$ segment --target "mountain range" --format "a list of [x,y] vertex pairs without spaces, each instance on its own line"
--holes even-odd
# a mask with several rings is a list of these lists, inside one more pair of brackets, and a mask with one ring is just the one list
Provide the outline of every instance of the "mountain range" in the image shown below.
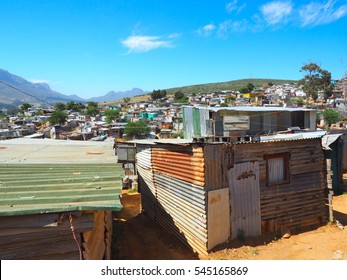
[[[0,108],[12,108],[17,107],[25,102],[34,105],[52,105],[57,102],[65,102],[72,101],[85,103],[91,101],[99,102],[99,103],[122,100],[125,97],[143,96],[148,93],[137,87],[127,91],[111,91],[102,96],[85,99],[75,95],[65,95],[51,89],[49,85],[45,83],[32,83],[19,76],[12,74],[5,70],[0,69]],[[180,91],[187,95],[195,93],[207,93],[228,90],[238,90],[243,87],[245,87],[248,83],[252,83],[256,87],[260,87],[264,84],[273,83],[271,84],[277,85],[287,83],[294,83],[297,81],[291,80],[269,79],[253,79],[243,79],[224,82],[202,84],[185,86],[166,89],[168,94],[173,94],[178,91]]]
[[124,98],[125,97],[131,97],[137,95],[145,94],[146,92],[138,88],[133,88],[132,90],[115,92],[116,91],[111,91],[102,96],[85,99],[75,95],[65,95],[54,90],[46,83],[32,83],[21,77],[10,73],[6,70],[0,69],[0,108],[4,107],[6,108],[17,107],[25,102],[34,105],[52,105],[57,102],[66,102],[70,101],[79,102],[85,102],[92,101],[99,102],[110,101]]

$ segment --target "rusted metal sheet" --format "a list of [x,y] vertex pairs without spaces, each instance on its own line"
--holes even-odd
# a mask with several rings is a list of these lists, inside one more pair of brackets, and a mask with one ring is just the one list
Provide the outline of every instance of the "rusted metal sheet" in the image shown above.
[[201,178],[203,179],[204,161],[202,149],[198,147],[173,146],[168,145],[166,149],[158,147],[149,147],[138,145],[138,152],[136,156],[137,169],[139,176],[139,189],[141,193],[141,200],[144,211],[153,219],[159,222],[165,229],[174,234],[183,242],[193,250],[202,254],[206,254],[207,250],[207,232],[206,197],[204,188],[190,182],[197,182],[202,185]]
[[193,250],[206,255],[207,249],[207,224],[206,201],[206,194],[204,188],[181,180],[164,175],[155,172],[154,175],[157,192],[157,200],[158,204],[157,213],[157,221],[173,233],[191,247]]
[[258,162],[246,162],[237,164],[229,171],[230,202],[231,208],[231,234],[233,239],[243,236],[244,237],[250,237],[259,236],[261,232],[260,197],[259,178],[259,166]]
[[207,190],[211,190],[225,188],[229,188],[228,179],[228,171],[233,161],[233,150],[231,145],[224,143],[219,144],[207,145],[204,146],[205,180],[205,187]]
[[168,144],[165,148],[159,147],[152,147],[152,162],[153,168],[155,172],[171,176],[178,179],[182,180],[195,185],[204,186],[204,157],[202,148],[195,145],[187,146],[170,146]]

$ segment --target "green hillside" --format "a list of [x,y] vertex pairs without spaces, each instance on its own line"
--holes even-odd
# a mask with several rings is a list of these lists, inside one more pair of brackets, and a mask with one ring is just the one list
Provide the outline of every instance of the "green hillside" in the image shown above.
[[198,93],[208,93],[228,90],[232,90],[236,91],[244,87],[249,83],[252,83],[256,88],[260,87],[264,84],[267,84],[271,82],[275,85],[283,84],[288,83],[295,83],[298,81],[292,80],[266,79],[259,79],[253,78],[255,79],[245,79],[235,80],[227,82],[212,83],[195,85],[179,87],[167,89],[168,94],[173,94],[178,91],[180,91],[186,94]]
[[[169,95],[173,94],[178,91],[180,91],[187,95],[190,95],[194,93],[198,94],[205,93],[209,93],[228,90],[237,91],[244,87],[246,87],[248,83],[252,83],[256,88],[262,87],[263,84],[267,84],[271,82],[271,83],[275,85],[286,84],[292,84],[298,82],[294,80],[267,79],[258,79],[255,78],[251,79],[243,79],[226,82],[212,83],[195,85],[185,86],[166,89],[161,90],[166,90]],[[150,100],[150,93],[142,95],[135,96],[131,98],[131,102],[138,102]],[[112,103],[122,102],[122,100],[117,100]]]
[[[242,79],[240,80],[236,80],[227,82],[215,83],[204,84],[178,87],[165,89],[160,89],[165,91],[170,95],[176,94],[174,92],[180,91],[187,95],[190,95],[194,93],[198,94],[205,93],[209,93],[227,90],[232,90],[237,91],[246,86],[250,83],[252,84],[257,88],[261,87],[265,84],[269,84],[270,82],[275,85],[290,84],[298,83],[294,80],[265,79]],[[144,102],[152,99],[150,96],[151,92],[148,93],[131,97],[130,102]],[[119,100],[115,100],[107,103],[111,105],[124,102],[120,98]]]

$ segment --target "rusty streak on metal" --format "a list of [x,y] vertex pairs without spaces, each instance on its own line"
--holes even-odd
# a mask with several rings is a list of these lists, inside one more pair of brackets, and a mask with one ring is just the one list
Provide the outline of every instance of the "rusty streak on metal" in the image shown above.
[[256,173],[255,175],[253,171],[249,171],[251,172],[245,172],[238,176],[237,179],[238,180],[246,179],[251,177],[255,177],[253,178],[256,179]]

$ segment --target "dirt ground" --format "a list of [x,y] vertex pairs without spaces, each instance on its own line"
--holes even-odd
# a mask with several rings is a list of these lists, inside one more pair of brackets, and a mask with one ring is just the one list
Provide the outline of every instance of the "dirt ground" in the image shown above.
[[206,257],[197,255],[184,246],[173,236],[168,233],[159,225],[153,221],[143,213],[140,213],[140,205],[141,201],[140,194],[131,194],[123,193],[121,201],[124,208],[119,212],[114,214],[114,239],[112,245],[112,259],[135,260],[194,260],[198,259],[221,260],[347,260],[347,193],[333,198],[334,217],[345,227],[338,227],[336,223],[329,223],[316,229],[291,235],[289,238],[280,238],[273,236],[267,236],[259,238],[249,238],[242,242],[236,240],[226,244],[216,249]]

